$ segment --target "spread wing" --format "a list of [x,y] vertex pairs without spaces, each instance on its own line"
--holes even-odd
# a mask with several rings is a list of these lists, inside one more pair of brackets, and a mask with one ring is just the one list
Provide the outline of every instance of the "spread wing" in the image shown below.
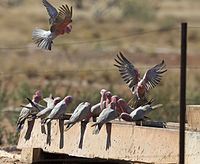
[[59,10],[57,17],[55,21],[55,23],[62,23],[63,21],[67,24],[69,24],[72,20],[71,21],[72,17],[72,7],[70,7],[70,10],[68,6],[69,5],[63,5],[59,7],[58,12]]
[[50,17],[49,22],[51,25],[56,17],[57,17],[58,13],[55,7],[52,6],[47,0],[43,0],[43,4],[46,8],[49,15]]
[[142,82],[145,87],[146,91],[147,90],[154,88],[156,85],[160,83],[161,79],[163,73],[167,71],[166,67],[165,69],[166,66],[164,61],[163,59],[161,63],[156,65],[150,69],[147,70],[143,77]]
[[134,92],[135,87],[139,81],[140,80],[140,76],[138,71],[130,61],[128,61],[128,59],[124,57],[124,56],[120,51],[118,55],[117,53],[117,60],[115,57],[115,61],[118,63],[113,65],[117,67],[118,67],[120,73],[122,78],[126,83],[132,92]]

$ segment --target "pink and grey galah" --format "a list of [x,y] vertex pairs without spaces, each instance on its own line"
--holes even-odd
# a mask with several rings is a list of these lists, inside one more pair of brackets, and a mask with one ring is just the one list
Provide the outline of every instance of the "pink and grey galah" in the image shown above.
[[65,113],[68,106],[73,100],[73,97],[71,96],[66,96],[63,100],[56,104],[54,108],[52,109],[50,113],[45,119],[44,123],[48,123],[53,119],[61,119]]
[[116,105],[117,101],[116,97],[112,97],[111,101],[108,106],[109,107],[107,107],[102,111],[97,119],[97,122],[92,125],[92,127],[95,126],[95,128],[93,132],[93,134],[98,134],[100,131],[102,126],[110,121],[111,121],[117,118],[118,116],[119,118],[119,113],[116,109]]
[[167,71],[166,66],[164,60],[162,60],[162,62],[147,70],[146,71],[142,79],[140,76],[140,74],[139,72],[131,62],[120,52],[117,54],[117,58],[114,60],[118,63],[113,65],[117,67],[118,67],[120,74],[122,78],[126,83],[132,92],[135,96],[137,100],[143,99],[145,98],[148,91],[156,86],[160,83],[162,76],[163,73]]
[[49,22],[50,26],[50,30],[48,31],[40,29],[37,29],[33,30],[32,34],[32,38],[39,48],[48,49],[46,50],[51,50],[52,45],[53,41],[57,36],[62,35],[66,33],[70,33],[72,29],[72,24],[71,26],[72,18],[72,7],[70,8],[69,9],[68,5],[64,5],[60,6],[58,10],[54,7],[46,0],[41,0],[43,1],[43,5],[46,7],[49,17],[50,15]]
[[106,106],[106,94],[107,92],[111,93],[105,89],[101,89],[100,94],[101,94],[101,98],[100,102],[96,104],[91,107],[91,111],[94,118],[95,117],[99,116],[99,115],[101,112]]
[[[25,106],[27,107],[23,107],[20,113],[19,117],[17,121],[17,131],[20,131],[24,124],[25,120],[29,118],[29,117],[32,118],[32,116],[36,114],[38,111],[38,109],[37,109],[30,104],[32,103],[30,103]],[[42,100],[42,96],[41,91],[37,90],[39,91],[36,91],[32,98],[32,100],[33,102],[38,103]]]
[[53,109],[56,105],[57,104],[61,101],[61,98],[60,97],[56,97],[56,99],[55,97],[51,103],[51,100],[47,102],[47,107],[42,110],[38,113],[37,113],[36,117],[39,118],[41,118],[43,123],[43,120],[46,116],[47,118],[47,116]]
[[154,106],[148,105],[141,106],[137,108],[129,114],[127,113],[121,113],[120,118],[121,118],[126,121],[130,122],[137,121],[141,121],[145,119],[146,115],[154,109],[158,108],[162,106],[162,104],[159,104]]
[[68,126],[66,126],[66,130],[69,130],[72,126],[78,122],[83,121],[87,121],[87,123],[92,116],[91,109],[91,104],[88,102],[83,102],[81,103],[77,106],[69,120],[64,123]]
[[129,113],[133,112],[134,108],[130,107],[127,103],[123,98],[121,98],[117,101],[121,109],[121,111],[123,111],[125,113],[131,114]]

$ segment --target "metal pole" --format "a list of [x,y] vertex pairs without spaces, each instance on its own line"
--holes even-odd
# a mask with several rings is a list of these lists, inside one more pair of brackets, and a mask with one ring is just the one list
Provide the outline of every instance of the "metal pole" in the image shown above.
[[180,164],[184,164],[185,162],[185,124],[186,106],[186,70],[187,52],[187,23],[182,23],[181,26],[181,61],[180,66],[181,64],[180,75],[180,119],[179,144],[179,162]]

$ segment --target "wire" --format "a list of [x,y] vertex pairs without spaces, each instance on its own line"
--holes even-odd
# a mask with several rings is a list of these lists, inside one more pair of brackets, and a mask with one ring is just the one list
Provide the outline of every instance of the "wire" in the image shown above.
[[[110,68],[104,69],[98,68],[100,69],[76,69],[72,70],[72,69],[57,71],[56,70],[48,71],[36,71],[35,74],[39,75],[43,75],[47,73],[57,73],[61,72],[61,71],[65,73],[70,72],[77,72],[75,73],[82,72],[105,72],[110,71],[117,72],[119,71],[115,68]],[[24,71],[16,71],[18,72],[13,72],[9,73],[5,72],[0,72],[0,76],[10,76],[20,74],[28,74],[28,72]],[[181,68],[178,66],[168,66],[167,69],[170,70],[178,70]],[[186,69],[190,70],[190,69],[194,70],[192,69],[199,70],[200,68],[200,66],[190,66]],[[145,67],[138,67],[138,69],[146,69],[151,68],[147,66],[143,66]]]
[[[82,44],[87,44],[92,43],[107,42],[117,40],[119,40],[127,38],[139,36],[151,33],[162,32],[170,31],[172,30],[176,30],[180,28],[177,27],[173,27],[169,29],[158,29],[146,31],[142,32],[132,33],[117,37],[113,37],[104,39],[87,39],[89,40],[84,39],[84,41],[76,41],[72,42],[60,43],[54,44],[57,45],[65,45]],[[0,47],[0,50],[18,50],[31,48],[36,49],[38,48],[34,46],[14,46],[12,47]]]

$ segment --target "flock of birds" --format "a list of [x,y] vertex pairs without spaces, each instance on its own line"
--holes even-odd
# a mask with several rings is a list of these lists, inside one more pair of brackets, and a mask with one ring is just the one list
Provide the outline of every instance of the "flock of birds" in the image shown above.
[[[101,89],[100,93],[101,97],[100,102],[94,105],[88,102],[83,102],[79,104],[74,110],[69,120],[64,120],[64,125],[66,126],[66,130],[69,130],[75,123],[83,121],[88,122],[92,117],[94,122],[92,126],[94,129],[93,133],[98,134],[101,129],[103,125],[117,118],[127,121],[131,122],[144,120],[149,119],[146,115],[153,110],[162,106],[161,104],[153,106],[152,105],[153,100],[148,101],[147,96],[148,91],[156,86],[160,83],[163,73],[167,71],[166,66],[164,60],[162,62],[147,70],[142,78],[139,72],[131,62],[120,52],[116,55],[114,66],[118,69],[121,76],[125,83],[127,84],[133,95],[134,103],[131,105],[122,98],[117,95],[113,94],[109,91],[105,89]],[[24,105],[21,105],[22,109],[19,116],[17,123],[17,131],[20,131],[23,127],[26,119],[29,121],[37,118],[41,120],[41,124],[45,125],[49,123],[54,119],[64,119],[64,117],[68,107],[73,100],[73,96],[69,95],[63,98],[59,97],[53,97],[51,94],[48,98],[43,98],[40,89],[33,94],[32,99],[27,98],[28,104]],[[42,0],[43,4],[46,8],[50,18],[49,17],[50,30],[48,31],[40,29],[34,29],[32,34],[32,38],[39,48],[51,50],[53,41],[57,36],[62,35],[66,33],[70,33],[72,29],[72,7],[69,8],[68,5],[62,5],[58,10],[54,7],[46,0]],[[41,101],[46,101],[46,106],[41,105]]]
[[[70,129],[73,125],[80,121],[84,121],[88,122],[91,118],[95,118],[95,123],[91,126],[95,126],[94,134],[98,134],[102,126],[107,123],[117,118],[120,118],[126,121],[139,121],[144,120],[148,117],[146,115],[152,110],[162,106],[161,104],[156,105],[152,107],[152,100],[148,101],[147,96],[148,91],[153,88],[160,83],[161,79],[163,73],[167,71],[164,61],[147,70],[141,79],[139,72],[129,60],[120,52],[115,59],[116,63],[117,64],[113,64],[118,68],[122,78],[127,84],[131,91],[132,91],[134,100],[135,100],[133,105],[129,105],[125,100],[117,95],[114,95],[109,91],[105,89],[101,89],[100,93],[101,97],[100,102],[94,105],[88,102],[83,102],[78,105],[72,114],[69,120],[65,120],[66,130]],[[69,95],[61,99],[61,97],[55,97],[55,98],[51,95],[46,98],[42,98],[42,94],[41,91],[36,91],[32,98],[32,100],[28,98],[29,104],[25,105],[20,105],[23,107],[19,116],[17,123],[17,130],[20,131],[23,126],[26,119],[31,120],[36,118],[40,118],[43,125],[49,123],[53,119],[64,119],[64,116],[68,107],[73,100],[73,97]],[[43,100],[46,102],[46,106],[41,105],[39,101]]]

